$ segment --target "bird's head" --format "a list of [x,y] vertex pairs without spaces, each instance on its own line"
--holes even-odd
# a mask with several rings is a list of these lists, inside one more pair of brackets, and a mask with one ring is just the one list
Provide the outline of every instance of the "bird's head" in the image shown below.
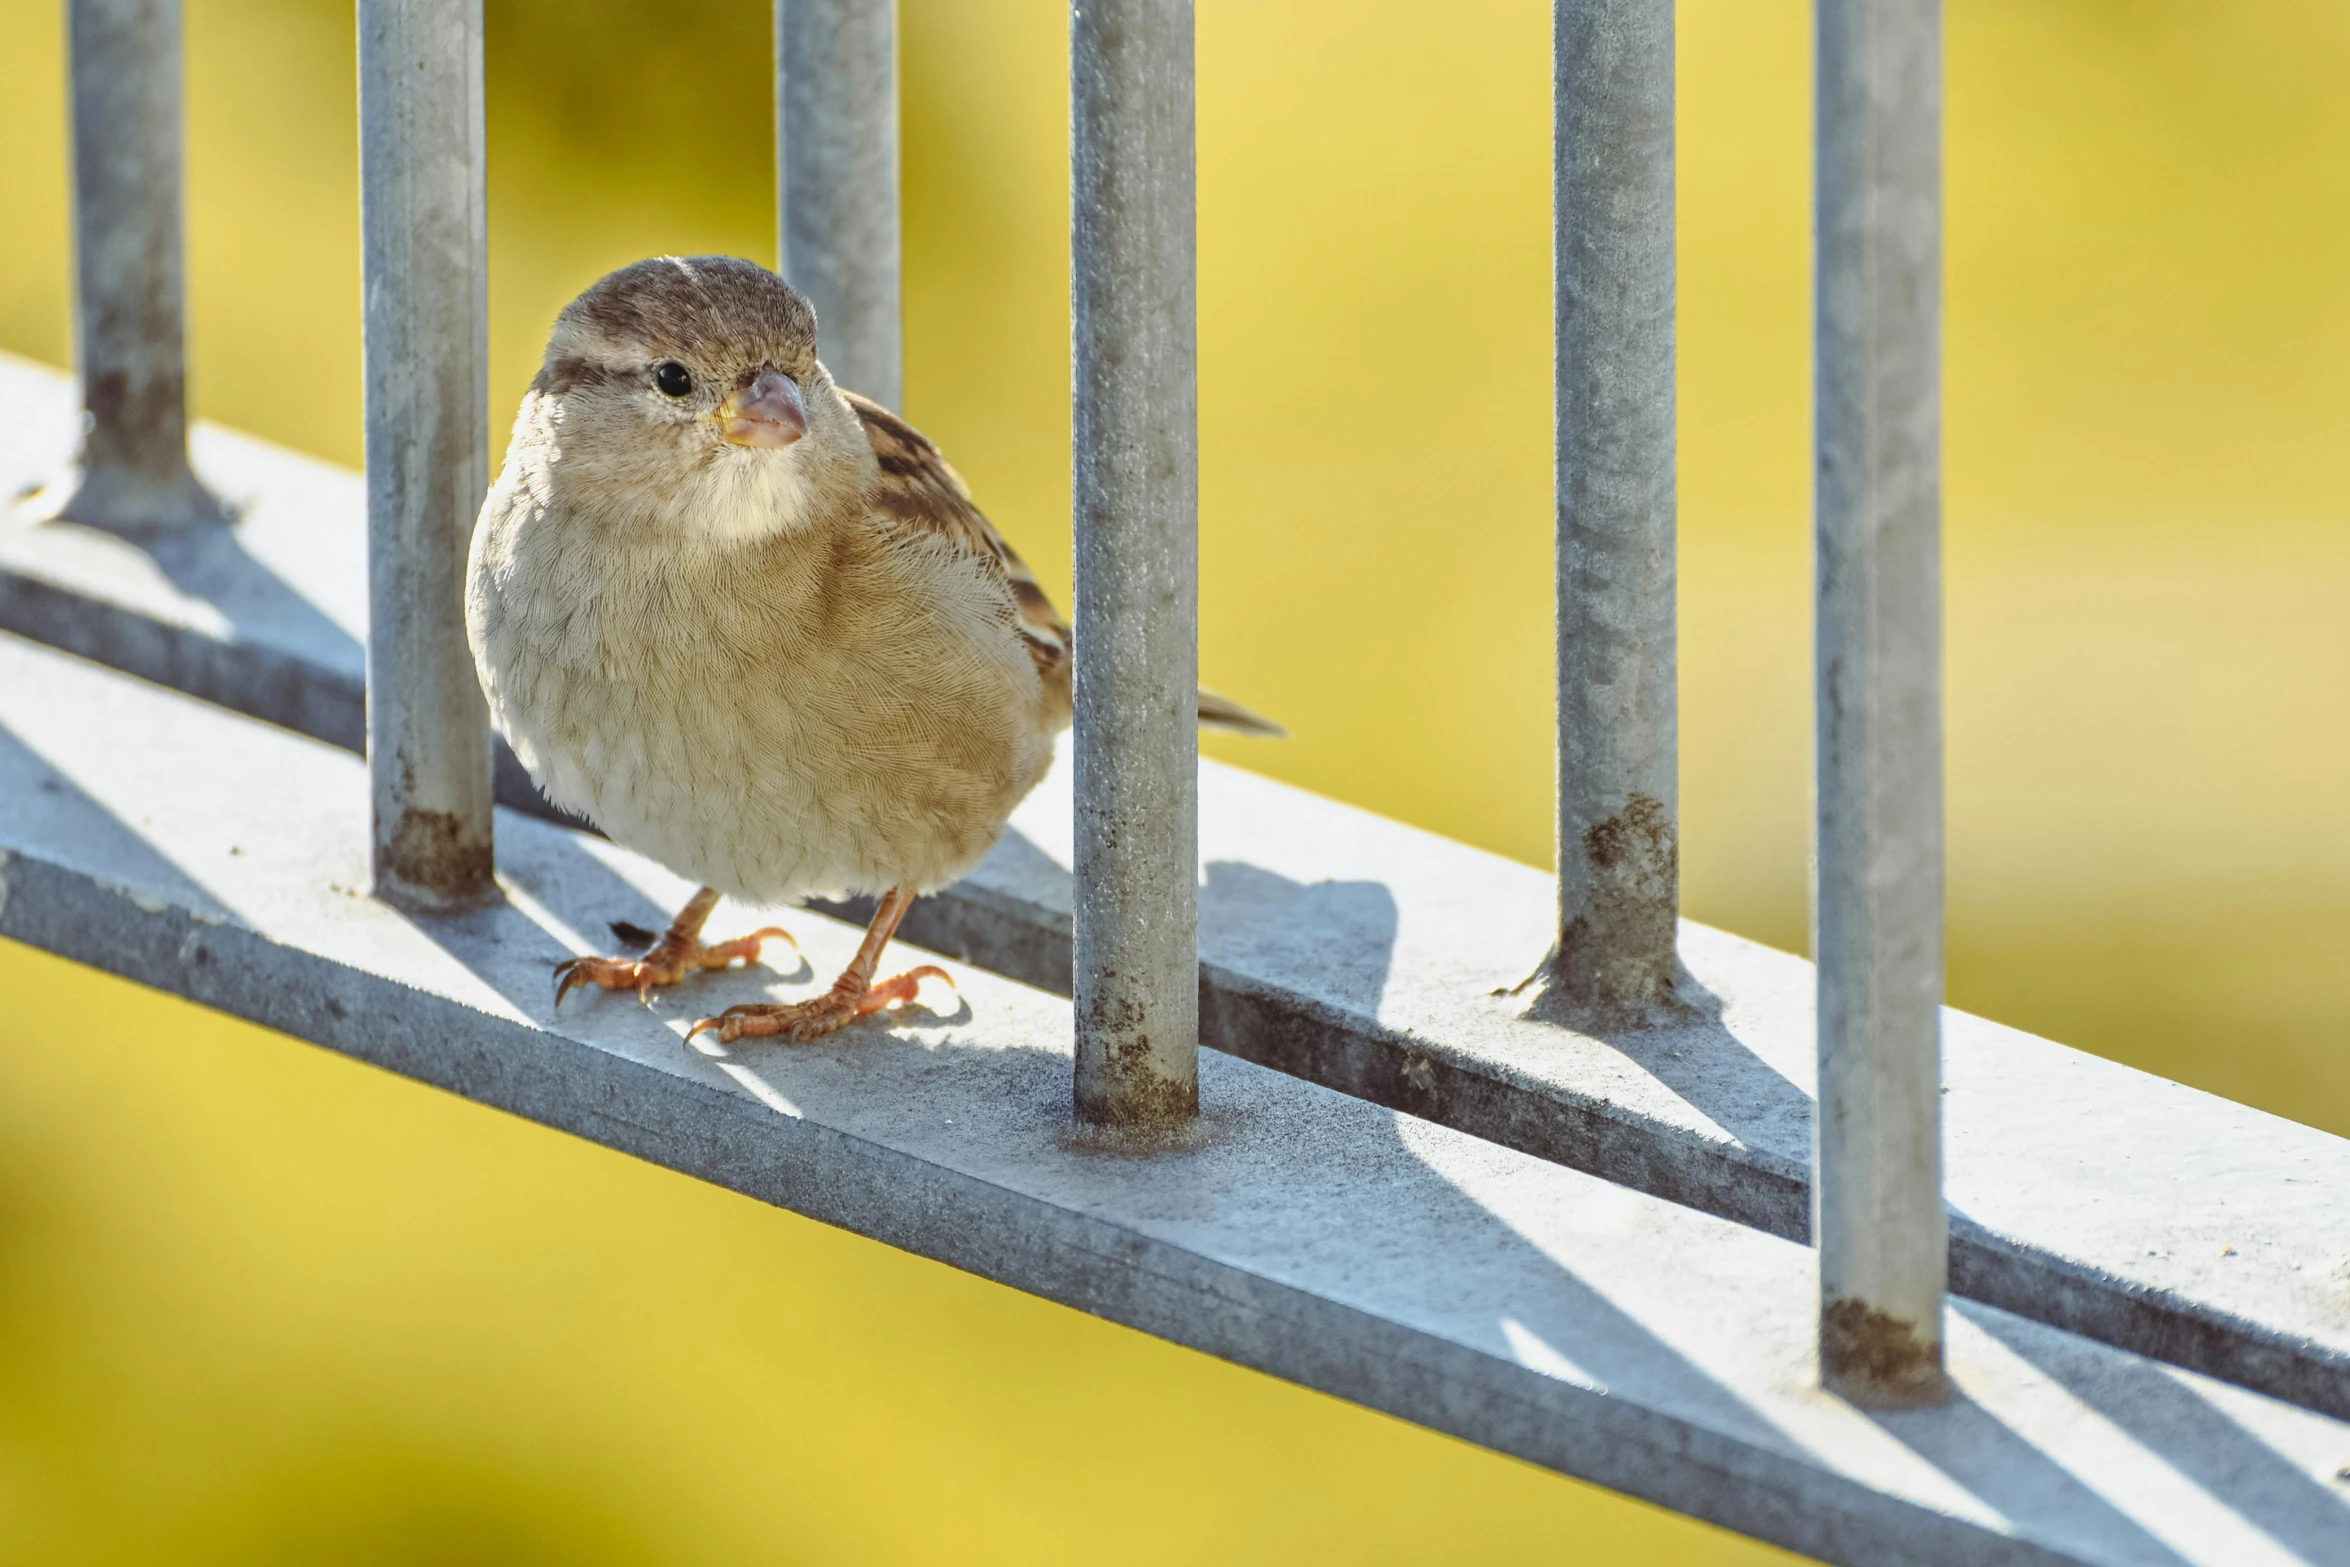
[[816,359],[816,320],[810,304],[776,274],[741,258],[660,257],[623,268],[597,281],[560,313],[516,437],[537,442],[551,478],[559,472],[567,506],[620,522],[665,524],[712,541],[746,543],[795,531],[821,508],[829,493],[853,493],[871,456],[861,425]]

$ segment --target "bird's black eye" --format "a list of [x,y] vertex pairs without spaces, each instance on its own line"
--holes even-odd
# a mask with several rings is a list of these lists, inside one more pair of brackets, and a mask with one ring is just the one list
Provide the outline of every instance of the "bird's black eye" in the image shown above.
[[692,377],[684,366],[674,361],[663,361],[654,368],[654,379],[658,389],[666,395],[675,398],[681,398],[690,394],[693,388]]

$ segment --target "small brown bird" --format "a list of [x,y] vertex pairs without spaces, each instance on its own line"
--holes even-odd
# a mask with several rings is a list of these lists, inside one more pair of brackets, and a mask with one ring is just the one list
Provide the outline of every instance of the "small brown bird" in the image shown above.
[[[587,985],[645,993],[699,970],[752,959],[777,928],[706,947],[700,932],[722,893],[775,904],[815,895],[879,894],[881,904],[852,963],[826,994],[801,1004],[733,1006],[690,1032],[809,1039],[913,996],[929,965],[876,983],[878,960],[914,898],[969,873],[995,843],[1015,805],[1043,778],[1072,709],[1070,629],[935,447],[895,414],[836,386],[817,359],[814,312],[779,276],[740,258],[670,257],[641,262],[602,278],[562,311],[472,538],[467,595],[468,637],[496,724],[550,800],[703,886],[644,958],[579,957],[559,967],[556,998]],[[1202,691],[1201,721],[1263,735],[1282,731],[1238,705]]]

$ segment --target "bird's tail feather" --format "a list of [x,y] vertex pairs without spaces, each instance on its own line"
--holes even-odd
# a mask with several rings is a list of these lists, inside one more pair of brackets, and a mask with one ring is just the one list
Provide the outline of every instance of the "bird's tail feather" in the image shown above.
[[1198,720],[1201,726],[1266,738],[1287,738],[1289,733],[1285,727],[1254,712],[1236,701],[1202,687],[1198,692]]

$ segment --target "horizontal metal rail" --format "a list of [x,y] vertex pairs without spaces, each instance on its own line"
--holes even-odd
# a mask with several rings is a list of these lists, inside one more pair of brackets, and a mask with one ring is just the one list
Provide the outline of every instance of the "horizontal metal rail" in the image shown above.
[[[691,889],[641,857],[521,818],[501,823],[512,899],[426,929],[375,901],[330,890],[366,857],[362,770],[349,757],[7,637],[0,640],[0,936],[65,954],[627,1153],[1089,1312],[1838,1563],[2337,1564],[2350,1537],[2350,1500],[2329,1477],[2350,1450],[2350,1426],[1975,1305],[1953,1311],[1948,1364],[1964,1398],[1946,1407],[1873,1414],[1810,1390],[1815,1267],[1807,1249],[1218,1055],[1201,1060],[1216,1131],[1172,1156],[1114,1157],[1068,1133],[1070,1005],[977,972],[956,976],[968,1009],[910,1012],[841,1049],[697,1048],[683,1041],[689,1006],[548,1006],[547,963],[613,913],[656,921]],[[812,979],[744,968],[702,979],[690,1007],[761,999]],[[860,939],[856,928],[806,917],[796,922],[812,971],[828,975]],[[1542,878],[1532,877],[1531,930],[1548,921]]]

